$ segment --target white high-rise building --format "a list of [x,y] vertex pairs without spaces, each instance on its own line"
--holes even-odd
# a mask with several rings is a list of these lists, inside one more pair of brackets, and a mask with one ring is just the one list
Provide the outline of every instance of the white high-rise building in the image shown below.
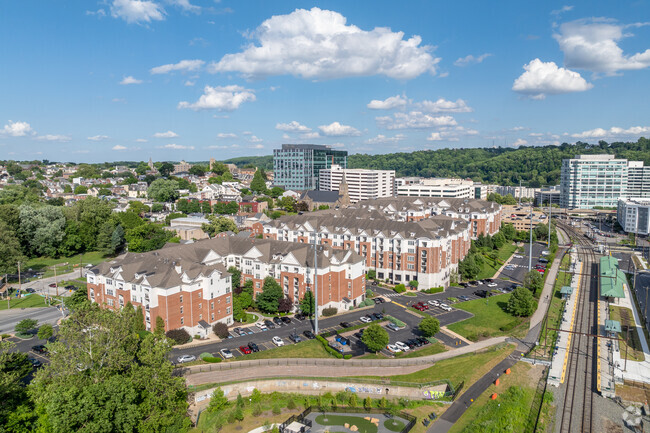
[[650,234],[650,199],[632,199],[628,200],[618,200],[617,217],[618,222],[625,232],[646,235]]
[[644,161],[628,161],[628,172],[627,193],[627,197],[632,199],[637,198],[650,198],[650,166],[644,166]]
[[588,209],[596,207],[616,207],[620,197],[627,197],[628,163],[627,159],[617,159],[614,155],[606,154],[580,155],[573,159],[566,159],[562,161],[561,176],[561,208],[577,208]]
[[475,198],[475,193],[474,182],[470,180],[443,178],[432,178],[428,179],[421,179],[419,182],[398,186],[397,191],[397,196],[414,197],[428,197],[451,198]]
[[351,204],[362,200],[366,200],[389,197],[393,196],[395,176],[395,170],[347,169],[335,164],[330,169],[321,169],[319,173],[319,189],[323,191],[338,191],[341,183],[344,178],[348,188],[348,192]]

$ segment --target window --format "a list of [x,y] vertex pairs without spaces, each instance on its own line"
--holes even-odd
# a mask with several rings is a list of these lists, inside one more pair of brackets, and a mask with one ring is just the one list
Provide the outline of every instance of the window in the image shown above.
[[113,283],[112,279],[106,279],[106,285],[112,285]]
[[180,295],[179,302],[182,303],[183,303],[183,295]]
[[199,303],[198,306],[199,309],[203,308],[202,307],[202,303]]
[[199,314],[199,320],[202,320],[202,314]]
[[182,316],[180,319],[180,324],[183,325],[184,323],[184,319]]
[[108,299],[107,303],[109,306],[113,306],[114,305],[114,301],[112,299]]
[[214,321],[214,313],[211,313],[211,321]]
[[230,307],[227,307],[226,310],[226,314],[230,314],[231,310],[230,312]]
[[183,314],[183,306],[181,306],[180,309],[180,313]]
[[211,305],[211,310],[214,310],[214,302],[212,302]]
[[226,299],[226,303],[229,304],[230,302],[230,297],[229,295]]
[[110,296],[114,296],[114,291],[111,289],[106,289],[106,294]]
[[351,288],[352,287],[352,283],[350,282],[348,282],[348,288]]

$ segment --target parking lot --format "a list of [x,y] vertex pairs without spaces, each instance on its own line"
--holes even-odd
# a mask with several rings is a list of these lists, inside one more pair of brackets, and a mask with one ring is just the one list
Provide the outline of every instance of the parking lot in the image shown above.
[[[525,276],[528,271],[529,257],[529,244],[525,244],[523,252],[519,253],[515,252],[509,263],[513,268],[504,269],[499,276],[499,279],[507,279],[517,283],[522,283]],[[536,242],[533,245],[533,252],[532,265],[535,266],[540,260],[542,251],[548,250],[547,244]]]

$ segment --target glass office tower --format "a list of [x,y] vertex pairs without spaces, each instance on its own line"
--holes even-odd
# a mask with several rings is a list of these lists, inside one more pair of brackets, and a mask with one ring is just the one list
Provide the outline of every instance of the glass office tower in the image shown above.
[[347,168],[347,151],[333,150],[330,146],[306,144],[283,144],[281,149],[274,149],[274,156],[273,162],[274,170],[274,184],[282,187],[286,189],[299,190],[306,190],[319,189],[319,173],[321,169],[331,168],[334,165],[338,165],[343,168]]

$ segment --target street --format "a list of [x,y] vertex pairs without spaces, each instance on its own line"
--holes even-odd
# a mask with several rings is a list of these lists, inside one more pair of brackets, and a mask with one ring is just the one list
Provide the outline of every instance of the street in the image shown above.
[[54,325],[57,321],[63,317],[61,311],[55,307],[44,307],[42,308],[33,308],[2,310],[0,312],[0,334],[9,333],[13,333],[15,327],[18,322],[24,319],[33,319],[38,320],[39,325],[47,323]]

